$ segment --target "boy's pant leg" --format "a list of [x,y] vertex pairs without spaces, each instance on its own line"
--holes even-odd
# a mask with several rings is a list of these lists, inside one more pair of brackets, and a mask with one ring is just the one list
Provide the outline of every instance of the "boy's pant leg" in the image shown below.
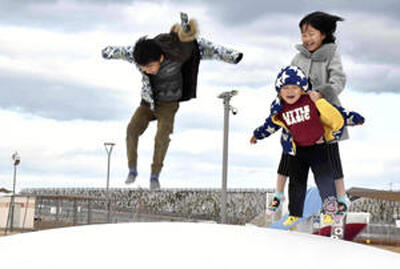
[[339,148],[339,144],[340,143],[337,142],[333,143],[327,144],[327,148],[329,160],[330,160],[331,164],[334,174],[334,179],[336,180],[341,179],[342,181],[344,176],[343,174],[343,170],[340,155]]
[[150,121],[154,119],[154,115],[148,106],[140,105],[136,110],[129,123],[127,129],[127,133],[126,142],[127,148],[128,168],[137,168],[137,152],[138,142],[139,136],[143,134],[143,133],[147,128]]
[[278,168],[277,173],[283,176],[284,176],[288,177],[290,173],[290,162],[292,158],[295,158],[289,154],[282,152],[281,159]]
[[289,184],[289,213],[291,216],[302,217],[307,186],[307,180],[308,176],[309,166],[301,157],[301,153],[299,156],[299,149],[295,157],[291,156],[290,165],[290,170],[289,175],[290,173]]
[[154,149],[153,158],[153,162],[151,168],[151,174],[160,174],[166,154],[170,141],[170,135],[173,131],[175,115],[179,107],[178,102],[172,102],[170,103],[162,103],[158,104],[155,113],[157,120],[157,132],[156,132]]
[[324,202],[328,197],[336,197],[336,190],[334,180],[334,172],[330,160],[329,161],[328,146],[325,144],[315,146],[315,150],[312,157],[314,157],[310,161],[312,170],[314,175],[315,181],[318,187],[322,201]]

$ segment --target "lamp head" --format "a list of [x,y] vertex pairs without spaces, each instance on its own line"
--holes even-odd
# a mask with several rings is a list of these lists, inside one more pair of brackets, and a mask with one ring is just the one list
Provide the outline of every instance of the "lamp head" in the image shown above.
[[224,92],[219,95],[218,94],[218,98],[222,98],[222,99],[226,98],[230,98],[237,95],[238,93],[238,91],[236,90],[231,90],[233,91],[228,91]]
[[20,162],[20,157],[16,151],[12,156],[12,158],[14,162],[14,164],[15,166],[19,164]]
[[104,146],[113,146],[116,144],[111,142],[110,142],[106,142],[105,141]]

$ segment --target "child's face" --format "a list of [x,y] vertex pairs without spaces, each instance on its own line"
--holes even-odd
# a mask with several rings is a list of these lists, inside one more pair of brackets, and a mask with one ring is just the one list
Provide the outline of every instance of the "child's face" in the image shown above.
[[320,48],[322,45],[325,38],[325,34],[322,33],[318,30],[309,24],[306,24],[302,26],[301,31],[301,36],[303,45],[308,51],[313,52]]
[[162,54],[159,61],[153,61],[149,63],[148,64],[143,66],[139,65],[140,70],[145,73],[151,75],[156,75],[158,72],[160,68],[161,63],[164,59],[164,57]]
[[301,88],[299,86],[295,85],[285,85],[280,91],[280,95],[283,100],[288,104],[293,104],[297,102],[300,98],[303,92]]

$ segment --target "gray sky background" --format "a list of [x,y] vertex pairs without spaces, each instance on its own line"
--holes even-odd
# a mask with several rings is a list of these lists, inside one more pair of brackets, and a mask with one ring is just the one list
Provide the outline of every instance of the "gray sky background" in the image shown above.
[[[222,136],[222,103],[215,95],[224,90],[238,89],[240,94],[231,101],[239,110],[239,114],[231,118],[229,188],[262,188],[274,186],[276,170],[280,155],[279,134],[252,147],[248,142],[253,129],[262,123],[267,115],[267,109],[274,96],[272,84],[280,67],[289,64],[295,53],[294,45],[300,42],[298,23],[303,16],[312,11],[320,10],[342,16],[346,21],[337,23],[337,41],[348,80],[345,91],[339,97],[346,108],[361,112],[367,119],[365,126],[350,129],[351,140],[341,143],[341,153],[345,171],[346,186],[368,186],[387,189],[390,184],[400,189],[400,155],[395,149],[400,148],[397,108],[400,104],[400,3],[396,1],[260,1],[110,1],[89,0],[83,1],[53,0],[19,1],[0,1],[0,118],[3,127],[0,133],[0,186],[10,187],[12,172],[11,155],[16,149],[22,156],[19,187],[44,186],[103,187],[105,180],[106,154],[102,144],[109,140],[117,143],[112,156],[112,186],[122,187],[126,175],[125,128],[140,99],[140,76],[135,67],[126,62],[102,60],[100,50],[107,45],[132,45],[136,39],[144,35],[153,36],[161,32],[168,32],[171,25],[179,21],[179,11],[185,11],[198,20],[202,36],[218,43],[240,50],[244,53],[244,60],[236,66],[214,61],[201,63],[198,99],[182,103],[176,119],[175,129],[160,183],[167,187],[219,187],[221,174]],[[155,132],[154,123],[140,140],[138,186],[147,187]]]

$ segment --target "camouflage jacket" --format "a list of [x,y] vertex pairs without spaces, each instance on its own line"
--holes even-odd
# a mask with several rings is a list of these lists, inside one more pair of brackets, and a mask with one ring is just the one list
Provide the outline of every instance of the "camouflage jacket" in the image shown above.
[[[174,25],[169,34],[162,34],[154,38],[156,39],[160,36],[175,35],[179,38],[178,42],[184,42],[182,43],[193,42],[197,45],[198,61],[189,58],[187,67],[192,68],[196,72],[192,72],[190,82],[195,85],[191,85],[194,92],[190,93],[188,97],[182,101],[191,99],[196,97],[197,72],[200,59],[201,60],[207,60],[211,59],[220,60],[228,63],[235,64],[241,60],[243,54],[235,50],[224,47],[213,43],[203,38],[197,38],[198,29],[194,21],[191,20],[192,32],[182,34],[182,30],[180,25]],[[133,55],[134,50],[134,46],[119,47],[109,46],[102,50],[102,56],[106,59],[120,59],[128,61],[128,62],[136,65]],[[142,87],[141,96],[142,100],[149,104],[151,109],[154,109],[155,105],[154,95],[149,75],[142,72]],[[181,68],[185,70],[185,65]]]

